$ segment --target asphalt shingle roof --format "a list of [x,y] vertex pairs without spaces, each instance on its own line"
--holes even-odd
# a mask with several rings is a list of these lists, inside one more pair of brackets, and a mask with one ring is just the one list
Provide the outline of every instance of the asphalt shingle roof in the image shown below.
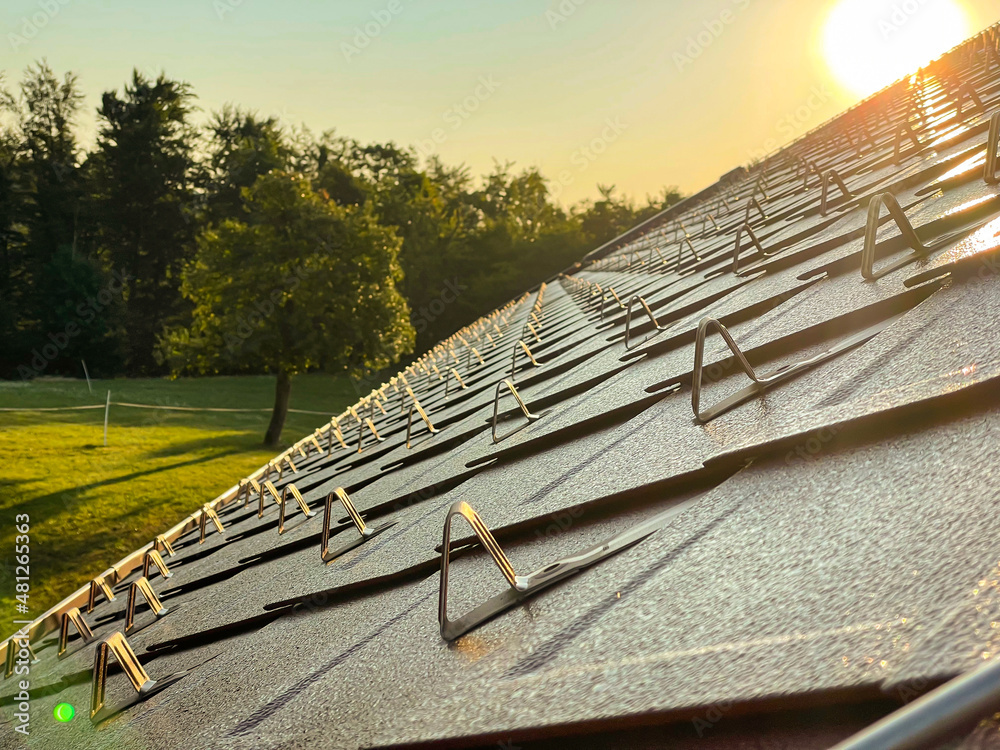
[[[32,742],[74,748],[384,747],[402,745],[555,747],[584,733],[593,747],[828,747],[926,689],[992,658],[1000,645],[998,470],[1000,455],[1000,187],[983,172],[991,116],[1000,109],[1000,63],[983,50],[999,40],[994,27],[908,80],[875,96],[753,168],[738,173],[596,252],[571,269],[453,337],[320,431],[321,451],[304,441],[289,454],[295,466],[268,473],[278,491],[293,482],[314,512],[308,519],[291,502],[282,535],[273,498],[259,519],[257,493],[231,490],[213,502],[226,528],[199,541],[198,512],[164,535],[174,546],[169,578],[149,576],[168,613],[159,619],[142,606],[127,641],[153,680],[188,669],[185,678],[101,724],[33,722]],[[476,509],[520,575],[640,527],[654,533],[447,643],[438,623],[442,530],[448,509],[462,501]],[[117,597],[87,613],[82,591],[33,625],[32,712],[40,718],[63,700],[87,713],[96,643],[123,628],[126,592],[141,573],[142,549],[107,573]],[[724,324],[761,379],[814,357],[818,361],[702,424],[692,406],[697,330],[706,316]],[[454,522],[448,607],[452,617],[510,588],[463,521]],[[369,526],[394,525],[328,564],[319,557],[325,498],[343,487]],[[915,254],[883,209],[875,272],[908,258],[909,262],[872,281],[861,277],[869,203],[892,192],[929,250]],[[703,360],[701,410],[752,384],[723,338],[709,329]],[[58,627],[71,606],[81,606],[95,640],[71,638],[66,658],[56,659]],[[504,390],[496,444],[490,434],[497,385],[513,374],[530,419]],[[952,748],[996,747],[997,725],[990,717]],[[333,547],[359,535],[338,501],[330,519]],[[109,671],[108,704],[135,694],[118,668]],[[739,273],[733,273],[734,244],[742,225],[749,224],[764,254],[744,234]],[[957,80],[970,84],[983,104],[956,107]],[[15,686],[9,679],[0,699],[6,719],[13,713]],[[821,196],[830,169],[846,183],[847,197],[830,177],[827,211]],[[437,432],[409,409],[415,396]],[[908,122],[920,145],[899,132]]]

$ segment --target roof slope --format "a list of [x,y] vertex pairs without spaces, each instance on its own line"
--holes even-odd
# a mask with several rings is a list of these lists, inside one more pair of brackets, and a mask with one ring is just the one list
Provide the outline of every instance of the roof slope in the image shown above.
[[[1000,190],[995,175],[1000,103],[998,30],[995,26],[907,80],[870,99],[752,169],[736,174],[452,337],[350,409],[211,503],[225,533],[203,509],[102,575],[116,598],[79,592],[32,625],[32,738],[54,748],[495,746],[554,747],[582,733],[594,747],[827,747],[935,684],[974,667],[997,651],[1000,421]],[[87,719],[98,644],[125,627],[126,594],[144,572],[166,610],[159,618],[142,604],[126,640],[157,687],[177,672],[185,676],[94,728]],[[507,608],[448,641],[439,622],[443,534],[449,511],[478,512],[480,542],[460,515],[451,526],[446,608],[451,621],[498,598]],[[106,705],[137,695],[112,661]],[[572,569],[584,552],[590,565],[535,593],[557,560]],[[989,747],[990,719],[959,743],[962,748]],[[62,700],[81,713],[70,725],[46,720]],[[77,606],[94,636],[83,642],[67,613]],[[0,699],[9,722],[17,705],[13,678]],[[147,551],[160,549],[170,576],[164,578]],[[56,657],[62,622],[70,633],[64,658]],[[344,497],[359,511],[365,534],[351,521]],[[0,745],[19,747],[19,736],[5,733]]]

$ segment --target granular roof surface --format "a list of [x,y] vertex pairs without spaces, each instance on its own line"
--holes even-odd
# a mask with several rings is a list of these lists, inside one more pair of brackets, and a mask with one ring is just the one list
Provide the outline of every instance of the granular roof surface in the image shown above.
[[[591,253],[576,265],[458,333],[255,473],[126,559],[95,576],[93,608],[82,589],[30,626],[32,709],[40,717],[64,701],[78,707],[75,722],[33,722],[29,744],[54,748],[536,747],[825,748],[835,744],[930,688],[992,659],[1000,646],[1000,468],[1000,186],[995,168],[1000,137],[1000,58],[996,26],[765,160],[734,174]],[[967,750],[1000,746],[994,716],[942,746]],[[102,671],[94,656],[110,648],[103,713],[89,721]],[[18,709],[16,678],[0,685],[4,721]],[[129,590],[139,593],[133,628],[125,629]],[[164,609],[156,616],[142,595],[147,582]],[[24,746],[11,731],[0,746]],[[122,672],[131,651],[141,667]]]

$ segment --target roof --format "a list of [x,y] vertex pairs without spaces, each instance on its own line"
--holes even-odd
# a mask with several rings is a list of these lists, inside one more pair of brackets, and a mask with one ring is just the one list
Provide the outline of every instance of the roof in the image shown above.
[[[453,336],[346,412],[101,576],[90,612],[85,588],[31,625],[32,741],[55,747],[562,747],[642,747],[829,747],[928,689],[993,657],[998,644],[1000,397],[1000,193],[995,170],[1000,121],[1000,59],[994,26],[901,85],[893,86],[760,164],[709,190]],[[95,726],[86,720],[102,648],[125,657],[119,631],[153,683],[136,693],[112,659],[105,708],[134,704]],[[128,591],[143,599],[142,565],[164,612],[138,606],[134,628],[124,633]],[[956,740],[962,748],[986,747],[997,726],[991,718]],[[46,720],[60,701],[77,706],[79,719],[65,725]],[[3,714],[15,725],[16,679],[2,687]],[[439,620],[443,558],[448,562],[445,627]],[[76,608],[93,637],[77,636]],[[56,657],[63,623],[68,634],[64,658]],[[12,731],[0,743],[20,747]]]

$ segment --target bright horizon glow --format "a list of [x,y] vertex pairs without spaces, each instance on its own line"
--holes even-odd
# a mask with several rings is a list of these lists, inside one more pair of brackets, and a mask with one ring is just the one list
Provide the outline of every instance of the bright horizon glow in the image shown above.
[[[540,169],[563,206],[599,197],[597,185],[611,185],[640,203],[668,184],[694,194],[737,166],[763,157],[854,105],[862,95],[904,74],[961,38],[1000,20],[998,0],[944,0],[945,6],[960,3],[960,33],[948,30],[933,7],[943,0],[864,0],[847,4],[846,32],[839,0],[680,0],[608,2],[573,0],[508,0],[502,3],[390,0],[249,2],[233,0],[173,0],[167,3],[137,3],[132,0],[7,0],[0,4],[0,66],[9,89],[16,89],[23,69],[44,57],[58,74],[76,72],[85,101],[78,120],[80,143],[91,149],[100,125],[97,114],[103,92],[122,88],[133,70],[188,82],[198,97],[192,123],[202,125],[227,102],[279,119],[286,127],[306,125],[316,134],[330,129],[361,142],[426,147],[450,166],[465,165],[476,178],[491,172],[496,161]],[[838,70],[884,42],[878,20],[892,22],[893,5],[917,9],[887,44],[888,62],[863,63],[860,85],[844,85],[856,76]],[[915,32],[926,39],[917,56],[894,65],[900,43]],[[824,28],[827,22],[835,48],[824,54]],[[867,41],[860,38],[856,19],[869,26]],[[381,28],[390,4],[399,11]],[[364,26],[379,33],[361,40]],[[495,81],[488,92],[479,79]]]
[[841,0],[833,8],[826,19],[822,33],[823,56],[834,77],[846,88],[861,97],[870,95],[916,70],[971,36],[974,30],[963,6],[957,0]]

